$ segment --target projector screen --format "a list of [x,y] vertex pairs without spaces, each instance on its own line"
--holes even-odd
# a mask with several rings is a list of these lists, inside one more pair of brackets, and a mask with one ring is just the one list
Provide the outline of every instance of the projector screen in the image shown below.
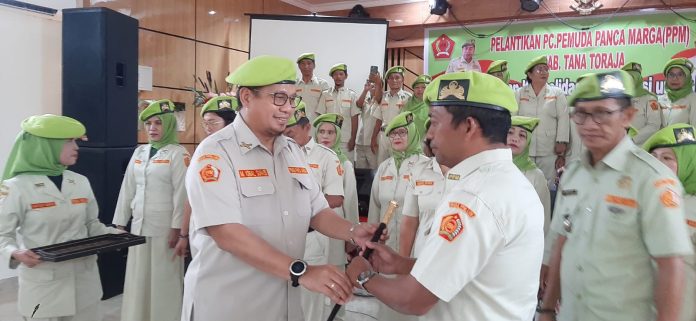
[[[286,57],[294,61],[301,53],[312,52],[316,54],[314,75],[325,80],[333,87],[333,81],[328,73],[332,65],[339,63],[346,63],[348,68],[348,77],[346,83],[346,87],[355,91],[359,95],[362,91],[372,65],[377,66],[379,71],[384,72],[384,68],[388,21],[381,19],[358,19],[334,17],[259,15],[251,14],[250,41],[250,58],[262,55],[274,55]],[[298,77],[302,77],[297,69]]]

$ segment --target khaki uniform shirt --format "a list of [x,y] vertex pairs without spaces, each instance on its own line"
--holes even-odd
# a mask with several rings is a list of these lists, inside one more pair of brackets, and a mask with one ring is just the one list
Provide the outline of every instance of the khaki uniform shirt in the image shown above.
[[528,179],[534,188],[541,202],[544,209],[544,236],[547,232],[550,227],[551,211],[551,199],[550,192],[548,186],[548,182],[545,178],[542,171],[537,168],[525,171],[523,174]]
[[521,88],[515,93],[519,108],[518,115],[539,118],[539,123],[532,135],[533,138],[529,149],[531,157],[554,155],[554,147],[556,142],[569,142],[570,126],[569,110],[564,92],[559,88],[547,84],[536,96],[531,84]]
[[410,274],[422,285],[441,300],[421,319],[429,321],[481,320],[520,321],[532,320],[535,307],[543,245],[543,208],[530,183],[512,162],[512,155],[510,149],[496,149],[479,153],[464,160],[451,169],[463,177],[444,198],[435,214],[433,228]]
[[[684,258],[685,264],[685,287],[681,313],[679,320],[682,321],[692,321],[696,320],[696,306],[694,303],[696,300],[696,260],[693,254]],[[692,245],[696,247],[696,196],[687,194],[684,198],[684,206],[686,219],[686,223],[688,228],[688,232]]]
[[475,71],[482,72],[478,59],[472,58],[472,62],[467,63],[462,56],[460,56],[451,60],[447,68],[445,73],[461,72],[468,71]]
[[379,108],[375,109],[373,116],[377,119],[381,120],[383,124],[383,128],[386,128],[387,124],[403,111],[403,108],[408,100],[412,95],[408,92],[402,89],[393,95],[388,91],[384,93],[382,101]]
[[[639,321],[655,320],[654,287],[656,282],[653,258],[688,255],[692,252],[685,225],[681,185],[671,171],[656,159],[636,145],[626,136],[613,150],[592,167],[589,162],[589,153],[585,154],[580,162],[572,163],[562,177],[551,230],[567,238],[562,251],[561,272],[561,295],[563,299],[558,319],[564,321],[624,320]],[[571,224],[570,232],[564,228],[564,224]]]
[[663,127],[678,123],[685,123],[693,125],[696,125],[696,93],[692,92],[687,96],[674,102],[670,101],[666,93],[657,97],[662,108],[663,118]]
[[342,127],[341,128],[341,142],[345,143],[349,142],[351,135],[352,116],[359,115],[361,110],[357,108],[356,102],[358,97],[354,91],[343,87],[337,90],[333,86],[327,90],[323,92],[317,108],[318,114],[333,113],[340,114],[344,118]]
[[638,134],[632,139],[636,144],[640,146],[652,135],[661,128],[662,120],[662,113],[660,107],[660,105],[655,97],[651,95],[643,95],[645,96],[637,97],[632,99],[633,107],[637,110],[631,125],[638,130]]
[[446,178],[434,156],[430,161],[420,168],[414,170],[407,187],[404,200],[402,215],[418,218],[418,227],[413,245],[412,256],[417,258],[426,238],[432,231],[431,227],[434,214],[446,192],[445,190]]
[[357,136],[356,141],[356,145],[360,145],[371,146],[371,139],[376,121],[376,119],[374,115],[379,106],[371,97],[369,93],[366,96],[364,104],[360,114],[359,123],[359,127]]
[[299,146],[283,135],[276,137],[272,153],[263,146],[241,117],[237,117],[232,124],[206,138],[195,151],[192,164],[187,173],[186,184],[193,213],[192,220],[196,228],[191,237],[195,240],[190,244],[199,246],[185,278],[183,313],[182,320],[305,320],[301,310],[299,287],[292,287],[290,282],[262,272],[231,253],[221,249],[206,231],[206,227],[227,224],[242,224],[274,248],[294,258],[303,258],[305,246],[305,239],[311,218],[328,205]]
[[[4,181],[0,188],[0,254],[8,267],[18,269],[19,287],[17,300],[20,314],[25,317],[48,318],[74,315],[81,310],[98,302],[103,294],[95,255],[61,262],[44,262],[31,268],[11,258],[12,252],[21,249],[29,249],[115,232],[116,229],[107,227],[98,220],[98,205],[94,197],[89,181],[85,176],[66,170],[63,174],[62,190],[58,190],[55,184],[44,175],[29,175],[23,174]],[[17,234],[22,235],[18,240]]]
[[324,79],[313,76],[309,82],[305,83],[301,77],[297,79],[296,88],[296,94],[302,97],[302,101],[305,102],[306,114],[310,121],[311,124],[317,116],[317,108],[322,92],[329,89],[330,87],[329,83]]
[[171,228],[180,228],[183,217],[185,201],[187,197],[184,182],[187,166],[190,159],[189,153],[183,146],[176,144],[166,145],[160,149],[150,158],[150,144],[138,146],[129,162],[121,187],[113,220],[113,224],[127,226],[129,219],[133,218],[130,233],[145,236],[165,236],[169,234]]

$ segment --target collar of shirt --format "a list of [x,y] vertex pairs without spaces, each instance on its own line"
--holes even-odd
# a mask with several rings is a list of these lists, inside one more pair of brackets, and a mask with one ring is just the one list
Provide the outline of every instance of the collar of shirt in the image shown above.
[[335,86],[333,86],[329,89],[329,93],[333,94],[334,93],[340,94],[341,93],[348,90],[347,89],[345,86],[344,86],[338,89],[337,90]]
[[428,165],[429,169],[430,168],[436,173],[442,176],[444,176],[444,173],[443,173],[439,163],[437,162],[436,157],[432,156],[431,161]]
[[307,144],[306,143],[303,147],[308,156],[309,155],[314,147],[316,147],[317,144],[312,136],[310,139]]
[[504,161],[512,162],[512,154],[510,148],[500,148],[498,149],[486,150],[463,160],[455,166],[450,169],[450,172],[460,174],[462,179],[479,168],[489,163]]
[[[239,117],[236,117],[231,126],[234,130],[238,142],[241,149],[241,153],[245,154],[257,147],[257,146],[265,150],[270,153],[266,147],[262,145],[257,137],[251,130],[239,113]],[[276,154],[288,146],[288,139],[283,135],[277,135],[274,140],[274,154]]]
[[314,74],[310,80],[310,82],[306,83],[304,82],[302,77],[301,76],[297,79],[297,83],[298,85],[307,84],[319,84],[318,77],[315,75]]
[[[627,161],[629,158],[630,150],[635,146],[631,139],[626,135],[600,162],[609,167],[617,171],[622,171],[625,169]],[[581,159],[583,165],[588,169],[597,168],[597,166],[592,167],[590,160],[590,155],[591,155],[589,151],[585,151]],[[594,164],[597,165],[598,163]]]
[[536,95],[532,86],[530,82],[529,84],[524,87],[526,87],[525,89],[528,96],[535,97],[545,97],[546,94],[549,88],[549,84],[545,84],[541,91],[540,90],[539,95]]
[[390,98],[397,97],[403,99],[407,99],[408,97],[408,93],[402,88],[394,95],[392,95],[390,91],[388,91],[384,93],[384,97],[389,99]]

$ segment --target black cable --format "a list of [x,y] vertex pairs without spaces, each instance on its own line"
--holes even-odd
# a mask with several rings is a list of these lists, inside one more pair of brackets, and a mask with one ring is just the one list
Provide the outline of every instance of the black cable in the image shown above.
[[684,16],[676,11],[669,5],[663,0],[660,0],[663,5],[665,6],[676,15],[685,20],[689,22],[696,23],[696,21],[695,19],[691,19]]
[[564,25],[573,29],[583,31],[590,30],[598,27],[604,24],[615,17],[617,13],[621,10],[631,1],[627,0],[609,16],[602,21],[592,26],[586,27],[577,27],[570,24],[564,21],[559,17],[555,13],[549,9],[543,1],[541,2],[541,6],[549,13],[559,22]]
[[521,12],[521,9],[519,9],[515,16],[508,20],[509,21],[500,28],[494,32],[489,34],[479,34],[474,32],[463,24],[455,15],[453,10],[450,10],[450,13],[454,19],[458,24],[464,30],[470,35],[473,37],[480,38],[488,38],[493,36],[499,33],[505,29],[515,21],[519,16]]
[[[416,28],[410,33],[406,36],[401,38],[401,39],[388,38],[389,40],[394,41],[402,41],[407,39],[414,35],[417,32],[421,32],[423,31]],[[421,24],[421,26],[425,27],[425,24],[427,21],[432,15],[433,14],[429,14],[424,20]]]

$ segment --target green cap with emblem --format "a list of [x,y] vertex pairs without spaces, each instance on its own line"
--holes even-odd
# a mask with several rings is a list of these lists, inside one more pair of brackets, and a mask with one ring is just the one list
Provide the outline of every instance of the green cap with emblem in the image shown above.
[[27,117],[21,124],[21,129],[30,134],[40,137],[54,139],[61,139],[80,138],[84,136],[86,131],[85,127],[81,122],[69,117],[50,114]]
[[678,123],[666,127],[656,132],[644,143],[643,147],[646,151],[651,152],[658,148],[671,148],[676,157],[677,165],[677,176],[681,182],[687,194],[692,195],[696,194],[696,156],[696,130],[693,126],[683,123]]
[[488,74],[472,71],[445,74],[435,79],[426,89],[424,95],[424,99],[429,106],[459,106],[468,107],[485,108],[493,110],[504,111],[514,114],[518,111],[518,106],[512,89],[497,78]]
[[593,101],[611,98],[615,98],[619,99],[626,98],[631,99],[635,94],[635,87],[633,83],[633,79],[629,73],[622,70],[608,72],[591,74],[583,78],[578,84],[568,99],[568,104],[573,107],[577,101]]
[[326,113],[319,116],[314,120],[313,125],[314,127],[318,128],[319,124],[323,122],[328,122],[333,124],[341,128],[344,121],[344,117],[339,114],[335,113]]
[[432,79],[429,75],[421,75],[419,76],[418,76],[414,82],[413,82],[411,87],[414,88],[416,85],[421,84],[425,84],[426,86],[431,83]]
[[405,69],[403,66],[393,66],[386,71],[385,74],[384,79],[388,78],[391,74],[396,73],[397,73],[403,76]]
[[200,115],[203,116],[206,112],[229,111],[237,111],[239,104],[237,98],[232,96],[218,96],[212,98],[206,102],[201,111]]
[[[306,111],[306,105],[304,101],[300,101],[296,106],[295,110],[292,115],[288,120],[286,126],[286,127],[290,127],[296,125],[300,119],[305,118],[307,118]],[[296,98],[300,100],[300,97]]]
[[642,66],[640,63],[634,62],[629,62],[622,66],[621,70],[628,71],[626,72],[633,71],[637,72],[641,74],[642,74]]
[[542,64],[548,64],[548,60],[546,55],[542,55],[535,58],[531,61],[529,63],[525,69],[525,74],[527,73],[537,65]]
[[520,127],[531,133],[537,127],[539,122],[539,118],[530,117],[522,116],[512,116],[511,119],[511,125]]
[[332,125],[336,132],[336,136],[330,149],[334,151],[338,157],[342,164],[343,163],[349,160],[343,151],[341,147],[341,129],[344,119],[340,114],[334,113],[326,113],[319,116],[315,119],[313,123],[314,131],[314,140],[319,143],[319,135],[320,127],[322,123],[328,123]]
[[315,53],[303,53],[297,58],[296,62],[299,63],[303,60],[306,59],[310,60],[313,62],[315,62]]
[[487,74],[491,74],[498,73],[498,72],[503,73],[503,81],[508,84],[509,80],[508,63],[506,60],[498,60],[493,62],[489,65],[489,66],[486,72]]
[[278,84],[295,84],[297,76],[296,65],[290,60],[286,58],[275,56],[263,55],[251,59],[244,63],[225,79],[228,83],[242,87],[257,87]]
[[664,68],[663,73],[666,77],[668,72],[671,68],[675,67],[679,68],[683,70],[685,74],[690,75],[693,71],[694,67],[692,62],[689,59],[685,58],[676,58],[668,61]]
[[332,76],[335,71],[343,71],[347,73],[347,65],[344,63],[339,63],[334,65],[330,68],[329,75],[330,76]]
[[140,113],[139,118],[141,121],[145,121],[150,118],[154,116],[161,115],[167,113],[173,113],[175,107],[174,103],[167,99],[163,99],[159,100],[153,101]]
[[396,116],[390,121],[385,130],[385,134],[388,136],[393,130],[404,127],[407,129],[407,145],[405,151],[398,151],[391,147],[391,155],[395,161],[397,170],[399,169],[403,161],[409,156],[422,153],[422,148],[420,140],[421,136],[414,122],[414,114],[411,112],[405,111]]

